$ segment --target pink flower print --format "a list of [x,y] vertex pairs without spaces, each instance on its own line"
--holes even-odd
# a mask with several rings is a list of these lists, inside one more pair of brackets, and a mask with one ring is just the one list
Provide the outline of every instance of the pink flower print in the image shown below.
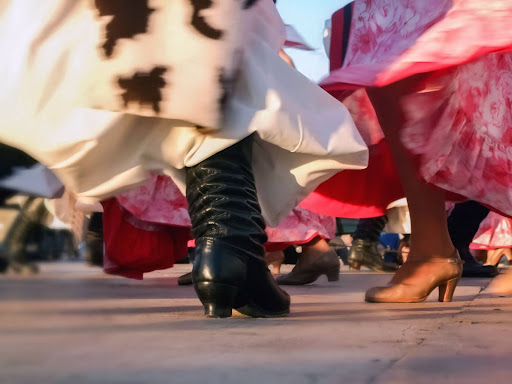
[[354,49],[364,54],[367,54],[371,52],[377,44],[375,34],[368,30],[357,30],[356,35],[354,41],[358,42],[354,45]]
[[387,29],[391,26],[396,23],[397,17],[396,18],[397,12],[397,7],[394,1],[387,1],[383,4],[379,5],[375,10],[374,17],[374,21],[377,27],[383,30]]
[[400,35],[404,37],[405,37],[412,33],[413,32],[415,32],[418,26],[420,19],[420,15],[414,10],[410,8],[408,8],[405,12],[404,19],[405,23],[404,24],[400,29]]

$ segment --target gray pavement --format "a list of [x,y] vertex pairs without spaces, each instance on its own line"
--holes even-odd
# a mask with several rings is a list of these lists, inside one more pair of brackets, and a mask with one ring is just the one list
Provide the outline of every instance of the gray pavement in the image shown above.
[[40,275],[34,277],[0,276],[0,384],[59,383],[280,383],[284,384],[343,383],[465,383],[512,383],[512,298],[493,298],[484,293],[490,279],[463,279],[452,303],[437,303],[435,290],[427,302],[419,304],[369,304],[363,302],[365,288],[389,281],[390,275],[342,270],[340,282],[332,283],[322,280],[308,286],[287,288],[293,300],[291,316],[279,319],[252,319],[237,317],[226,319],[206,319],[191,287],[177,287],[176,277],[190,269],[189,265],[178,265],[175,269],[148,274],[143,282],[102,275],[100,270],[87,267],[79,263],[43,264]]

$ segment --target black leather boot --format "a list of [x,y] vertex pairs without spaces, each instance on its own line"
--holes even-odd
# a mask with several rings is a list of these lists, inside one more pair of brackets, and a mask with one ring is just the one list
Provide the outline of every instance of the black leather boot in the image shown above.
[[84,239],[85,241],[85,259],[88,264],[92,266],[103,267],[104,246],[103,229],[103,214],[99,212],[96,212],[92,214],[88,229]]
[[380,235],[384,228],[388,220],[386,216],[366,219],[361,219],[358,224],[357,228],[353,235],[353,239],[348,258],[348,263],[351,269],[359,270],[363,266],[378,272],[395,272],[398,268],[397,264],[385,262],[378,251],[378,246]]
[[6,246],[5,252],[8,258],[9,268],[16,273],[26,273],[31,274],[39,272],[38,266],[30,261],[26,249],[27,241],[31,233],[39,224],[46,212],[43,199],[33,197],[29,197],[22,207],[17,217],[7,235],[5,241]]
[[448,218],[448,229],[452,242],[459,252],[461,259],[464,261],[462,277],[493,277],[499,274],[497,267],[491,265],[483,265],[476,260],[470,252],[469,247],[478,230],[481,223],[489,213],[489,209],[474,201],[465,202],[457,204]]
[[290,300],[289,295],[278,286],[271,274],[264,259],[265,250],[263,245],[266,241],[265,226],[258,201],[251,164],[252,154],[252,135],[229,148],[216,154],[198,165],[187,169],[187,197],[192,225],[192,232],[196,242],[195,258],[192,275],[195,290],[204,307],[206,317],[231,317],[233,308],[251,317],[269,317],[282,316],[289,313]]

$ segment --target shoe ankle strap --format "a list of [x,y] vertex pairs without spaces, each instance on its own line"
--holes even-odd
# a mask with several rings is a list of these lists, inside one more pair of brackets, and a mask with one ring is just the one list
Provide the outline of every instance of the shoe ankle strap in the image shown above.
[[461,259],[457,257],[452,256],[454,257],[444,258],[440,257],[424,258],[419,258],[407,259],[406,263],[407,262],[411,262],[430,263],[444,263],[457,264],[461,264],[463,263]]
[[439,263],[460,264],[464,264],[464,263],[463,259],[462,261],[457,250],[455,250],[451,257],[447,258],[440,257],[422,258],[417,258],[407,259],[407,262],[413,262],[432,263]]

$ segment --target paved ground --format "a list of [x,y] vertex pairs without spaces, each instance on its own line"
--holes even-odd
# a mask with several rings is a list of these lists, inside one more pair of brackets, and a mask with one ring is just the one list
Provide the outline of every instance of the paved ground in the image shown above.
[[288,289],[293,299],[292,315],[281,319],[204,319],[192,287],[177,287],[176,277],[191,267],[183,264],[172,270],[151,274],[142,282],[102,275],[98,270],[70,263],[44,265],[38,277],[0,277],[0,383],[16,384],[103,383],[283,383],[303,384],[310,383],[443,383],[512,383],[512,298],[490,298],[481,290],[489,284],[489,279],[465,279],[457,290],[454,302],[443,304],[435,301],[435,292],[425,304],[369,304],[362,302],[366,287],[387,282],[389,275],[366,272],[355,273],[343,270],[339,283],[328,283],[322,280],[313,285]]

